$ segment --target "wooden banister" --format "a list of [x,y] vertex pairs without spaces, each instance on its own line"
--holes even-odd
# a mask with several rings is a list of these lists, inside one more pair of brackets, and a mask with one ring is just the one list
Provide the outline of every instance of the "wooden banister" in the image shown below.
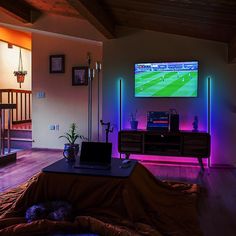
[[[15,110],[16,108],[16,104],[4,103],[0,103],[0,164],[5,163],[3,162],[7,163],[8,161],[12,161],[16,160],[16,154],[11,154],[10,132],[11,120],[11,114],[14,108]],[[5,155],[5,117],[7,114],[7,147],[8,153],[9,154]],[[6,112],[7,111],[9,112]]]
[[13,124],[22,123],[31,122],[31,117],[32,117],[31,113],[32,109],[31,110],[32,98],[32,91],[28,90],[10,89],[0,89],[0,103],[6,103],[10,104],[11,103],[15,103],[17,107],[12,113],[12,122]]

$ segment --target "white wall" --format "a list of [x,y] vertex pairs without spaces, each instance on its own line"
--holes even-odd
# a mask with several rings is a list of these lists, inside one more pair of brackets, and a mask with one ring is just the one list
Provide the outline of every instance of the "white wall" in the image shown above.
[[[102,44],[95,42],[65,37],[55,37],[55,35],[50,35],[34,33],[32,35],[32,58],[33,68],[32,72],[33,82],[33,128],[33,147],[46,148],[63,148],[63,144],[67,141],[57,138],[67,130],[72,122],[76,122],[79,127],[79,132],[83,135],[87,136],[88,103],[88,86],[72,86],[72,67],[87,65],[87,53],[90,52],[92,59],[92,67],[94,67],[95,61],[101,61],[102,57]],[[49,55],[64,54],[65,56],[65,73],[59,74],[49,74]],[[97,95],[97,78],[95,78],[93,82],[93,137],[95,138],[97,134],[96,124],[97,112],[97,105],[96,101]],[[48,126],[52,124],[59,124],[59,131],[50,131]],[[45,98],[37,98],[37,92],[45,92]]]
[[[3,89],[19,89],[19,85],[17,82],[16,76],[14,76],[13,72],[18,70],[19,60],[19,47],[15,46],[11,49],[8,48],[8,44],[4,42],[0,41],[0,69],[1,73],[0,80],[0,88]],[[25,82],[21,84],[21,89],[27,90],[31,90],[31,51],[25,49],[21,49],[23,65],[23,69],[27,71],[27,75],[25,77]]]
[[[123,128],[129,128],[129,113],[138,109],[139,128],[146,128],[146,112],[150,110],[167,110],[170,108],[176,108],[180,115],[180,129],[192,129],[192,124],[194,115],[199,116],[199,128],[203,131],[207,131],[207,96],[206,77],[212,76],[212,120],[211,118],[212,145],[211,160],[212,164],[217,164],[236,165],[236,147],[235,143],[236,137],[236,95],[235,90],[236,84],[235,79],[236,65],[231,65],[227,64],[227,44],[181,36],[167,34],[148,31],[132,31],[129,35],[125,35],[121,38],[108,41],[104,43],[104,59],[103,98],[103,119],[109,121],[117,127],[110,137],[113,142],[114,149],[113,153],[117,154],[117,131],[119,123],[118,100],[118,79],[123,78]],[[134,98],[134,62],[155,62],[178,61],[185,61],[187,60],[199,60],[199,96],[196,98]]]

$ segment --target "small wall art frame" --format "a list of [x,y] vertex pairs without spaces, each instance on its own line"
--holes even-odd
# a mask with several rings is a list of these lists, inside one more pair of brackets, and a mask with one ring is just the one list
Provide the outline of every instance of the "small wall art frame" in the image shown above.
[[50,73],[65,73],[65,55],[50,55],[49,58],[49,69]]
[[75,86],[88,85],[88,67],[86,66],[75,66],[77,67],[72,67],[72,86]]

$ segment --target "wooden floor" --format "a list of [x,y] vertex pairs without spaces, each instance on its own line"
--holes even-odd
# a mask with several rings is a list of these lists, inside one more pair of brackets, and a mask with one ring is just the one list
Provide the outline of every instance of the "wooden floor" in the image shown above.
[[[206,170],[204,174],[199,174],[199,167],[179,166],[172,166],[143,163],[154,175],[161,179],[193,183],[198,183],[204,190],[199,200],[199,219],[202,230],[205,236],[236,236],[236,169],[212,169]],[[19,151],[17,158],[17,162],[0,168],[0,193],[18,185],[28,180],[33,175],[39,172],[44,167],[62,158],[62,154],[60,150],[45,150],[36,149],[32,150]]]
[[32,149],[28,150],[25,150],[17,152],[17,160],[16,162],[3,167],[0,167],[0,193],[4,191],[13,187],[15,187],[22,183],[27,181],[30,177],[39,172],[43,168],[62,158],[62,153],[60,150],[36,149]]

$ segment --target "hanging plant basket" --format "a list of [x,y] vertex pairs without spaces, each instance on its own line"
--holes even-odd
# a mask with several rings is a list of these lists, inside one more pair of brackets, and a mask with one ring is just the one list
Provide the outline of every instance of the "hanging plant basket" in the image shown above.
[[14,74],[17,78],[17,82],[19,83],[23,83],[24,82],[24,78],[27,73],[27,71],[14,71]]
[[21,89],[21,83],[24,83],[25,76],[27,73],[27,71],[24,71],[23,68],[22,58],[21,54],[21,50],[20,48],[19,61],[18,71],[14,71],[14,76],[18,77],[17,78],[17,83],[19,83]]
[[19,83],[20,84],[20,88],[21,88],[21,83],[24,83],[25,76],[27,73],[27,71],[14,71],[14,75],[15,75],[17,79],[17,83]]

